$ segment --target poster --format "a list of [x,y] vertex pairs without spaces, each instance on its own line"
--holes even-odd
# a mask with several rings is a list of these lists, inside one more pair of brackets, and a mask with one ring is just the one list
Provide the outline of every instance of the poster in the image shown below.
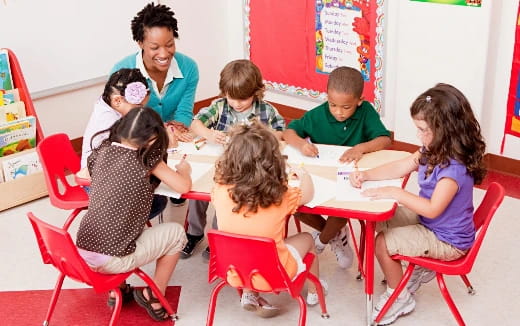
[[421,2],[436,3],[443,4],[456,5],[467,6],[480,7],[481,5],[482,0],[410,0],[412,1]]

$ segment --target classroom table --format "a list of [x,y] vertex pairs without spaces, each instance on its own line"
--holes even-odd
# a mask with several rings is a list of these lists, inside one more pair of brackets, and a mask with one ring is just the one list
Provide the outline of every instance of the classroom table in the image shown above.
[[[366,307],[366,325],[371,325],[372,321],[374,278],[374,260],[375,226],[376,222],[387,220],[393,216],[397,207],[397,203],[393,201],[340,201],[333,198],[313,207],[301,206],[298,211],[308,213],[349,218],[357,219],[365,221],[365,251],[363,268],[365,279]],[[197,200],[210,201],[210,193],[213,186],[214,167],[199,176],[193,182],[191,191],[181,196],[185,198]],[[359,168],[370,168],[411,155],[407,152],[388,150],[382,150],[376,152],[365,154],[358,163]],[[318,176],[329,180],[336,181],[337,173],[337,167],[322,166],[307,164],[304,168],[313,176]],[[198,155],[191,152],[186,159],[194,165],[201,163],[205,164],[214,163],[217,157],[213,155]],[[169,155],[172,161],[180,159],[181,153]],[[161,194],[168,195],[163,188]],[[405,186],[406,178],[400,185]],[[321,192],[326,190],[320,188]]]

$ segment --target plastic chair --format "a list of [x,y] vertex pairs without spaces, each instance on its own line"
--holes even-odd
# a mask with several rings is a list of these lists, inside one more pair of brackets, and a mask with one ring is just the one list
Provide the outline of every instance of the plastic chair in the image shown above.
[[[240,235],[211,229],[208,233],[208,239],[210,248],[209,275],[209,284],[220,278],[220,282],[212,289],[208,311],[207,325],[213,325],[217,297],[219,292],[227,284],[227,272],[233,269],[239,276],[243,285],[239,290],[239,294],[243,288],[259,292],[279,293],[286,290],[292,297],[298,300],[300,308],[299,325],[302,326],[306,324],[306,304],[300,293],[305,280],[309,279],[316,285],[323,318],[328,318],[323,290],[319,279],[308,271],[315,257],[313,253],[308,253],[303,260],[307,269],[291,281],[279,259],[274,240],[270,238]],[[257,290],[251,281],[251,277],[255,274],[261,274],[273,289],[269,291]]]
[[48,192],[51,204],[58,208],[68,210],[73,210],[67,219],[64,225],[64,229],[67,230],[79,212],[88,207],[89,197],[83,188],[78,185],[71,185],[66,178],[67,174],[71,173],[75,174],[79,171],[81,166],[80,159],[73,148],[69,138],[66,134],[58,133],[44,138],[37,146],[37,150],[43,169]]
[[411,257],[399,255],[392,256],[392,259],[408,261],[409,265],[405,272],[401,281],[375,320],[376,325],[386,313],[400,293],[405,287],[416,265],[435,271],[438,284],[441,292],[451,311],[459,325],[465,325],[464,321],[448,291],[444,279],[443,275],[459,275],[465,283],[470,294],[474,294],[475,292],[466,275],[471,272],[473,265],[493,216],[503,199],[505,193],[504,188],[499,184],[494,182],[489,185],[484,198],[474,214],[474,222],[477,234],[474,244],[465,256],[453,261],[445,261],[422,257]]
[[55,287],[43,325],[49,325],[50,320],[54,311],[65,275],[77,281],[90,285],[98,293],[112,291],[116,292],[116,301],[109,325],[115,325],[119,317],[122,304],[122,295],[118,285],[126,280],[131,274],[136,274],[148,285],[173,320],[177,318],[171,307],[151,278],[145,273],[139,269],[124,273],[118,274],[104,274],[92,271],[79,254],[77,249],[69,233],[65,230],[51,225],[35,217],[30,211],[28,216],[32,225],[44,263],[50,263],[57,268],[60,273]]

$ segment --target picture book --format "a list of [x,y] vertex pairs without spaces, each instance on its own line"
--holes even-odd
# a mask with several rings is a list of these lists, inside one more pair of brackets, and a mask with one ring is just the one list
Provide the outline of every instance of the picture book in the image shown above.
[[42,171],[42,167],[40,163],[38,155],[35,151],[31,151],[26,154],[22,155],[18,155],[10,159],[6,159],[2,161],[2,165],[5,181],[9,181],[14,180],[21,177],[32,174],[36,172]]
[[2,89],[9,90],[13,89],[13,83],[11,74],[8,54],[7,50],[3,49],[0,49],[0,88]]
[[36,144],[36,118],[32,115],[27,117],[0,125],[0,157],[15,153],[20,152],[26,149],[34,148]]
[[1,106],[0,107],[0,125],[7,123],[24,118],[26,117],[26,113],[25,106],[24,102],[19,101],[13,103]]

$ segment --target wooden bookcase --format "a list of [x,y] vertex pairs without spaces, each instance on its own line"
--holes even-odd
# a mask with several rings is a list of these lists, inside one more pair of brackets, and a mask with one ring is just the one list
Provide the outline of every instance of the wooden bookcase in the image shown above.
[[[12,181],[0,183],[0,211],[13,207],[44,196],[48,195],[43,172],[38,172]],[[20,100],[24,102],[27,115],[32,115],[36,117],[36,143],[38,144],[44,137],[42,131],[30,94],[26,85],[20,65],[15,55],[11,50],[7,49],[9,57],[10,66],[14,87],[19,89]],[[0,163],[5,159],[13,158],[17,155],[25,154],[29,151],[35,151],[35,148],[3,157],[0,157]]]

